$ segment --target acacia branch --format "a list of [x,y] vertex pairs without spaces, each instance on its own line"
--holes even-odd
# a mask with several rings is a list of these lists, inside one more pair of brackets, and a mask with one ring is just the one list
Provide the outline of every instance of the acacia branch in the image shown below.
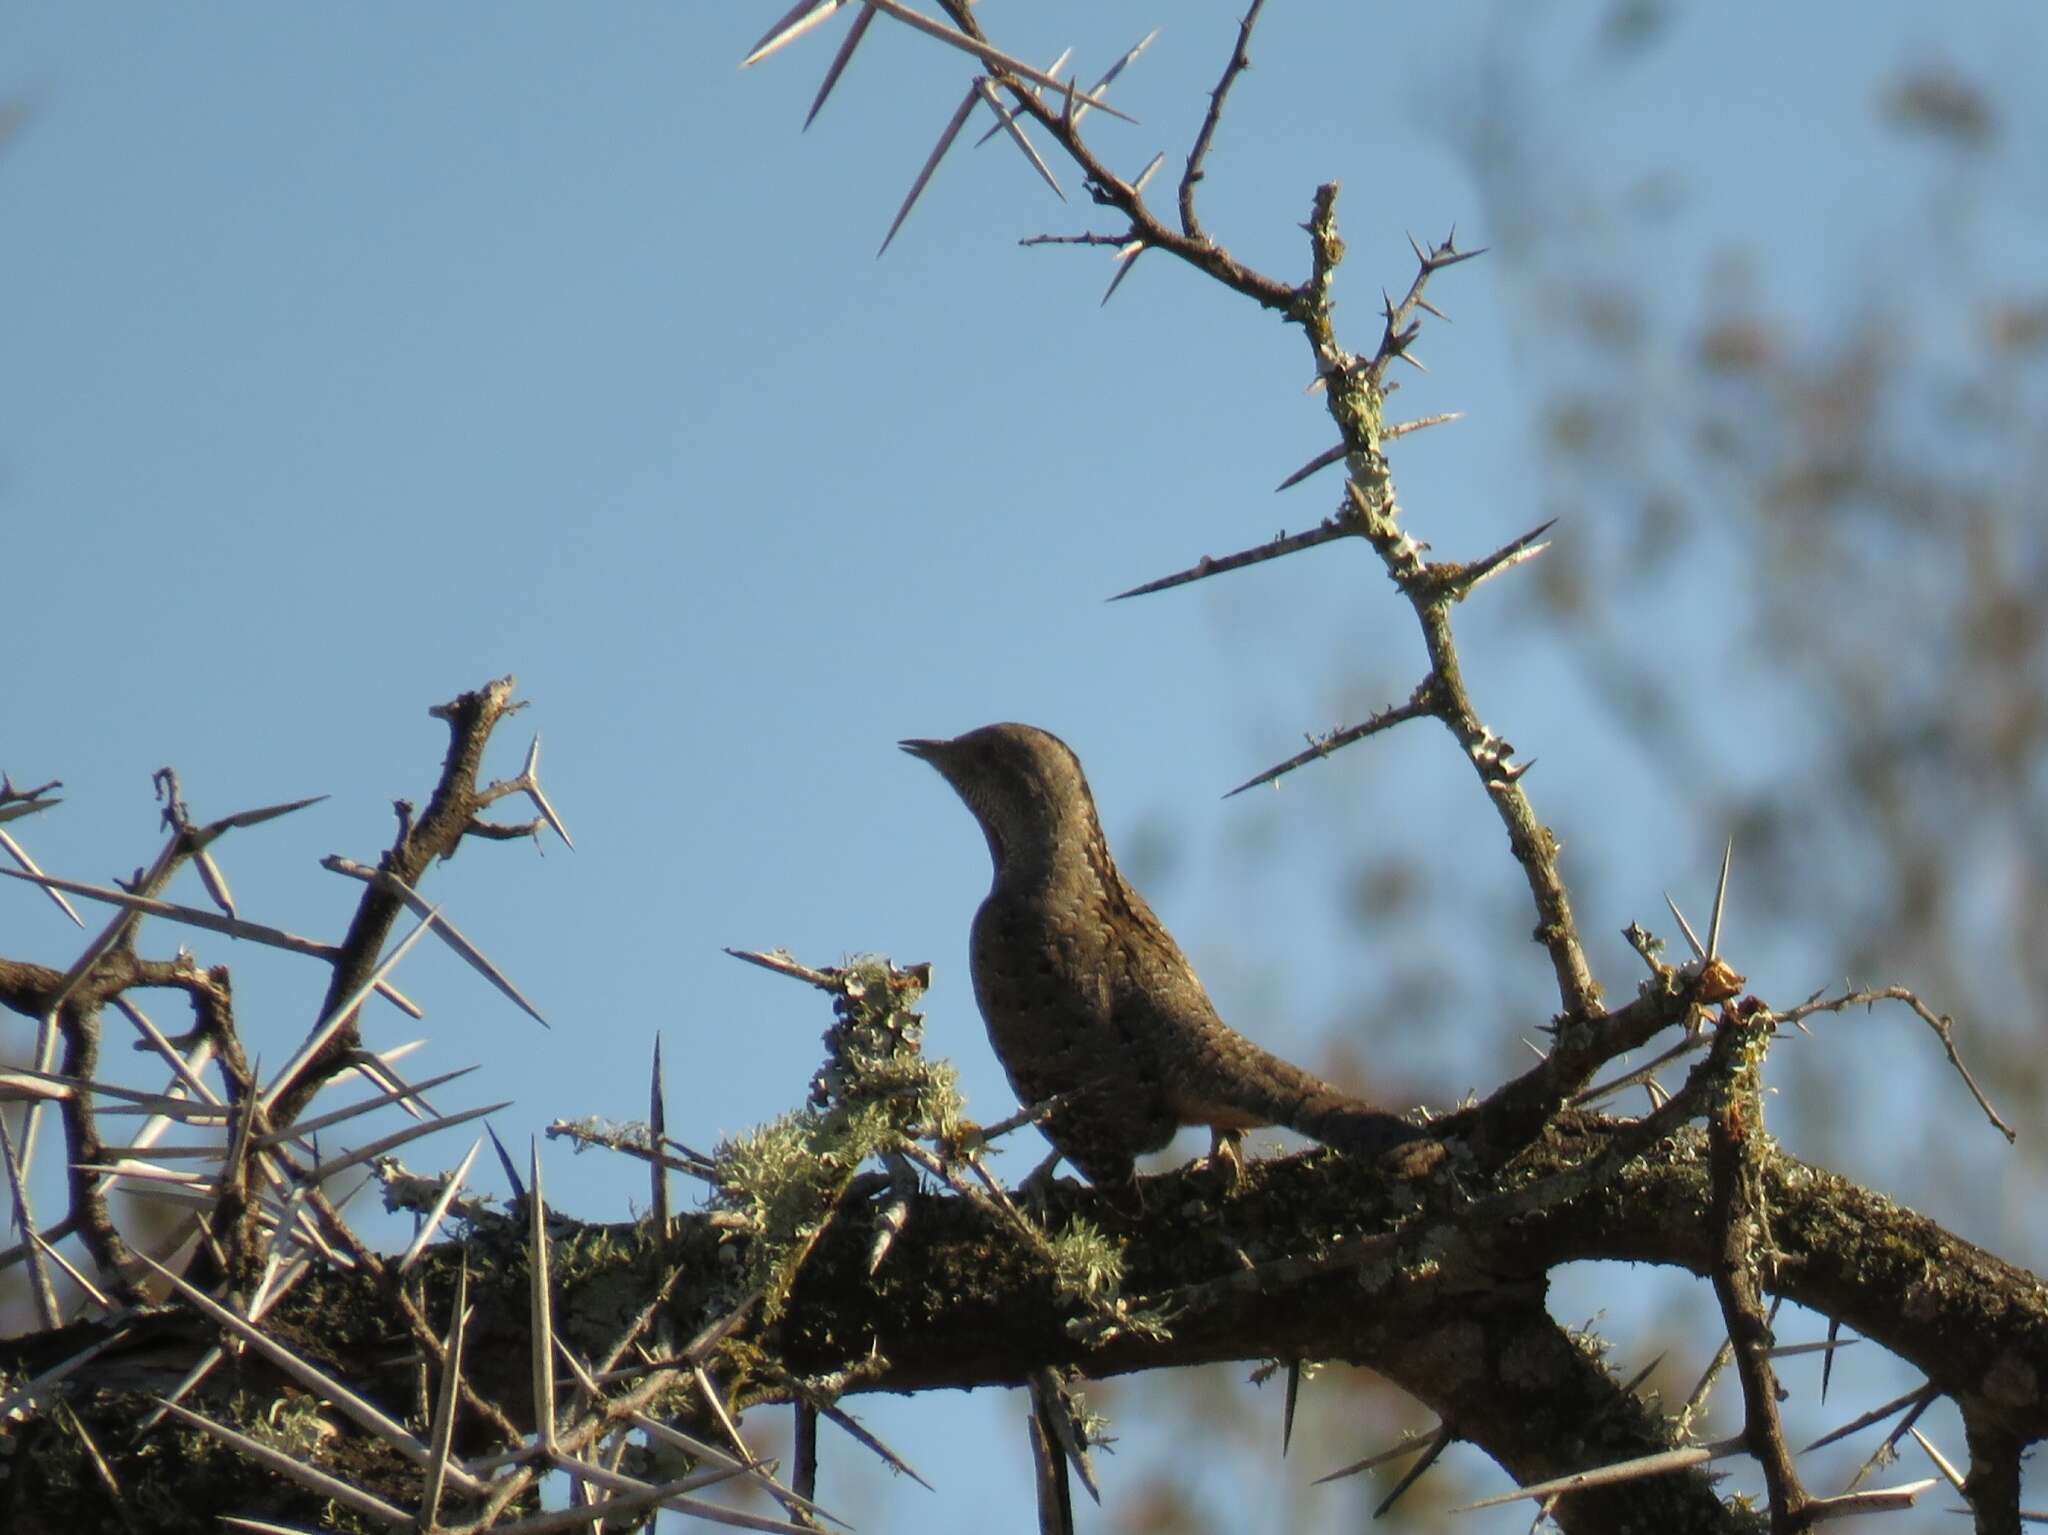
[[[1203,1173],[1182,1170],[1145,1181],[1145,1214],[1128,1227],[1126,1293],[1161,1294],[1232,1272],[1236,1253],[1306,1257],[1351,1233],[1379,1233],[1360,1261],[1192,1293],[1165,1337],[1126,1331],[1091,1349],[1068,1328],[1073,1317],[1033,1254],[961,1197],[919,1194],[885,1264],[870,1276],[871,1235],[859,1215],[842,1216],[815,1246],[779,1323],[739,1322],[706,1362],[740,1408],[785,1397],[788,1379],[842,1378],[849,1393],[1017,1384],[1037,1370],[1078,1366],[1094,1376],[1260,1357],[1334,1359],[1372,1366],[1421,1399],[1524,1482],[1679,1447],[1667,1425],[1541,1313],[1545,1276],[1559,1264],[1595,1259],[1662,1263],[1710,1276],[1721,1261],[1703,1136],[1685,1130],[1638,1151],[1636,1122],[1567,1114],[1531,1149],[1520,1173],[1531,1181],[1518,1219],[1484,1205],[1462,1213],[1449,1189],[1401,1188],[1326,1152],[1253,1164],[1245,1193],[1219,1202]],[[2004,1450],[2048,1436],[2048,1301],[2036,1279],[1885,1199],[1759,1145],[1754,1185],[1772,1212],[1773,1291],[1844,1322],[1924,1370],[1934,1387],[1963,1401],[1990,1480]],[[674,1283],[665,1326],[681,1338],[726,1313],[731,1257],[748,1239],[695,1213],[657,1253],[635,1228],[594,1228],[574,1243],[590,1266],[560,1288],[558,1326],[610,1334],[617,1294]],[[287,1302],[275,1324],[285,1338],[311,1328],[350,1378],[372,1378],[388,1349],[388,1298],[372,1276],[357,1272]],[[477,1356],[470,1385],[524,1428],[525,1298],[517,1265],[477,1296],[476,1327],[502,1345]],[[1611,1529],[1613,1510],[1659,1507],[1682,1529],[1736,1529],[1706,1483],[1683,1474],[1601,1498],[1676,1499],[1683,1516],[1644,1501],[1560,1506],[1567,1529]],[[86,1367],[131,1387],[211,1338],[184,1316],[155,1316],[132,1345]],[[35,1371],[104,1335],[105,1323],[8,1342],[0,1365]],[[1119,1218],[1101,1195],[1063,1183],[1051,1189],[1048,1220]],[[442,1326],[456,1250],[430,1252],[427,1312]],[[489,1224],[478,1230],[472,1265],[498,1247]],[[1607,1156],[1635,1152],[1617,1173]],[[772,1358],[767,1376],[746,1362]]]

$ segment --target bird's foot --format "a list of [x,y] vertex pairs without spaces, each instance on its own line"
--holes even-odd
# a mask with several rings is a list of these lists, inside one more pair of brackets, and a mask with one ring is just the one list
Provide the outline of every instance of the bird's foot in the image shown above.
[[1061,1158],[1061,1153],[1054,1151],[1040,1162],[1013,1190],[1014,1199],[1036,1218],[1043,1220],[1054,1179],[1054,1171]]
[[1246,1159],[1242,1149],[1244,1131],[1211,1127],[1211,1152],[1190,1169],[1195,1175],[1212,1177],[1220,1184],[1224,1197],[1234,1197],[1243,1191],[1249,1181]]

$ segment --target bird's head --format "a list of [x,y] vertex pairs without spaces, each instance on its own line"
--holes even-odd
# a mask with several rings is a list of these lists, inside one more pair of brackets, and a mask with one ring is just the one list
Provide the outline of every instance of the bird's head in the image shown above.
[[948,740],[916,739],[901,741],[901,749],[932,765],[948,782],[978,819],[986,836],[997,875],[1079,852],[1101,835],[1092,796],[1076,754],[1057,737],[1042,729],[1017,723],[991,724]]

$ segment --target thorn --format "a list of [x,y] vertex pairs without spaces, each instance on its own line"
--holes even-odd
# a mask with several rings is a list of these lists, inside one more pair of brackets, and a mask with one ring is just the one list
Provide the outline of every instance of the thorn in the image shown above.
[[649,1134],[649,1164],[652,1183],[652,1203],[650,1211],[653,1232],[657,1240],[666,1240],[672,1229],[667,1169],[662,1159],[662,1150],[666,1135],[665,1093],[661,1035],[656,1035],[650,1079]]
[[493,1127],[486,1126],[488,1133],[515,1201],[525,1199],[525,1187],[508,1152]]
[[1698,1035],[1683,1039],[1648,1062],[1606,1082],[1585,1089],[1570,1099],[1574,1107],[1590,1106],[1631,1086],[1651,1083],[1662,1068],[1684,1055],[1702,1048],[1705,1042]]
[[1696,959],[1704,960],[1707,956],[1707,952],[1689,923],[1667,890],[1665,894],[1667,905],[1680,927]]
[[396,1267],[396,1272],[404,1274],[418,1261],[462,1188],[483,1145],[483,1138],[479,1137],[462,1160],[448,1176],[442,1192],[421,1224],[420,1230]]
[[[52,889],[57,889],[122,908],[129,912],[160,916],[204,929],[331,961],[338,951],[333,946],[260,924],[218,915],[213,912],[133,894],[124,889],[110,889],[24,870],[0,868],[0,875]],[[102,943],[111,944],[120,932],[109,928],[115,938],[102,937]],[[83,976],[84,966],[74,963],[73,970]]]
[[1668,1351],[1659,1353],[1622,1387],[1625,1393],[1633,1393],[1641,1386],[1666,1358]]
[[979,96],[983,80],[978,79],[970,86],[922,167],[908,194],[899,208],[877,253],[877,259],[885,253],[935,172],[940,161],[955,140]]
[[1355,530],[1351,525],[1326,521],[1317,527],[1298,534],[1280,536],[1264,544],[1222,557],[1204,557],[1193,566],[1116,594],[1107,600],[1117,601],[1158,592],[1299,551],[1354,534]]
[[1440,1425],[1433,1440],[1422,1455],[1397,1482],[1394,1487],[1376,1508],[1373,1517],[1378,1520],[1387,1513],[1398,1499],[1426,1473],[1450,1444],[1452,1436],[1447,1425]]
[[1904,1409],[1910,1409],[1908,1425],[1917,1418],[1919,1412],[1934,1400],[1937,1390],[1930,1382],[1880,1406],[1817,1439],[1799,1452],[1804,1454],[1836,1442]]
[[[1090,95],[1098,95],[1114,83],[1121,73],[1139,57],[1159,34],[1160,28],[1155,28],[1110,66],[1091,89]],[[1088,108],[1084,104],[1079,110],[1069,112],[1069,123],[1078,123]]]
[[1764,1357],[1772,1359],[1790,1358],[1818,1352],[1831,1355],[1834,1350],[1855,1346],[1859,1339],[1851,1339],[1846,1342],[1830,1339],[1826,1341],[1778,1345],[1763,1350]]
[[806,132],[823,107],[875,17],[876,12],[864,6],[854,19],[846,36],[828,68],[804,120],[803,128]]
[[203,829],[199,834],[208,843],[227,830],[249,828],[296,812],[327,800],[330,796],[323,794],[258,808],[224,817]]
[[840,1427],[898,1474],[907,1475],[928,1491],[935,1489],[906,1461],[850,1414],[833,1404],[821,1402],[818,1408],[826,1418]]
[[1146,248],[1143,241],[1136,241],[1120,248],[1116,257],[1118,268],[1100,301],[1099,307],[1105,306],[1135,266],[1136,260]]
[[1362,723],[1334,730],[1324,735],[1312,736],[1304,750],[1235,787],[1222,797],[1227,798],[1273,782],[1309,762],[1324,758],[1362,738],[1390,728],[1411,719],[1432,714],[1435,706],[1426,683],[1405,703],[1382,710]]
[[1964,1492],[1964,1478],[1954,1465],[1916,1428],[1910,1430],[1911,1435],[1950,1484],[1958,1493]]
[[[20,867],[22,871],[32,876],[43,877],[43,871],[13,837],[0,829],[0,846]],[[85,925],[79,914],[62,892],[45,883],[41,889],[77,927],[83,929]],[[48,800],[28,808],[42,808],[60,801]],[[0,820],[6,819],[5,811],[0,811]]]
[[[441,940],[509,1000],[545,1027],[551,1027],[545,1018],[492,963],[483,953],[415,890],[389,871],[358,864],[334,854],[320,861],[322,867],[332,872],[374,884],[396,895],[417,915],[432,918],[435,931]],[[417,1010],[394,996],[393,1001],[418,1017]]]
[[433,926],[439,908],[433,908],[419,918],[413,929],[382,959],[373,973],[318,1023],[274,1082],[262,1093],[261,1102],[266,1111],[274,1107],[282,1095],[340,1031],[359,1018],[359,1010],[373,993],[377,983],[394,972],[398,964]]
[[[1062,52],[1059,56],[1047,69],[1047,74],[1057,78],[1060,71],[1070,58],[1073,51],[1071,47]],[[1003,130],[1003,123],[999,123],[985,131],[981,137],[975,141],[974,148],[978,149],[989,142]],[[1071,94],[1074,82],[1069,79],[1064,82],[1065,94]],[[1042,99],[1044,93],[1042,88],[1033,87],[1034,94]],[[872,15],[871,11],[866,14]]]
[[1705,1464],[1713,1460],[1747,1452],[1746,1439],[1738,1437],[1712,1443],[1669,1450],[1555,1478],[1460,1506],[1450,1512],[1468,1512],[1529,1498],[1541,1500],[1587,1488],[1613,1485]]
[[1055,1453],[1078,1474],[1085,1489],[1099,1506],[1101,1499],[1074,1398],[1057,1372],[1049,1367],[1034,1372],[1030,1381],[1030,1394],[1043,1428],[1050,1440]]
[[553,1359],[555,1346],[545,1197],[537,1137],[530,1137],[529,1162],[531,1197],[528,1202],[528,1233],[530,1376],[532,1388],[532,1409],[538,1445],[551,1454],[556,1450],[556,1412]]
[[518,782],[543,819],[571,851],[575,850],[573,839],[540,785],[538,771],[541,737],[537,732],[531,743],[527,760]]
[[1920,1494],[1937,1485],[1937,1478],[1929,1478],[1906,1484],[1809,1500],[1803,1513],[1809,1525],[1818,1525],[1835,1519],[1898,1511],[1912,1507]]
[[1721,933],[1732,860],[1733,839],[1731,835],[1726,844],[1710,921],[1707,958],[1718,958]]
[[760,952],[727,947],[724,951],[730,956],[771,971],[801,980],[819,989],[837,994],[844,972],[828,969],[816,969],[803,965],[781,948]]
[[[861,0],[864,4],[882,12],[927,35],[978,58],[990,69],[1005,71],[1054,89],[1064,89],[1062,83],[1011,55],[939,23],[893,0]],[[1079,98],[1085,105],[1100,109],[1128,122],[1135,123],[1135,119],[1091,95]]]
[[1312,1485],[1321,1485],[1358,1474],[1409,1454],[1430,1449],[1439,1437],[1447,1431],[1440,1424],[1426,1436],[1407,1434],[1393,1446],[1316,1479]]
[[997,96],[986,76],[977,78],[976,84],[980,95],[998,119],[998,128],[1007,131],[1020,150],[1046,183],[1062,201],[1066,201],[1065,194],[1052,172],[1029,139],[1011,111]]
[[1557,524],[1558,518],[1552,518],[1525,533],[1479,561],[1463,566],[1433,567],[1448,578],[1445,584],[1456,599],[1461,600],[1479,585],[1504,571],[1539,556],[1550,545],[1538,541]]
[[743,69],[763,60],[830,18],[847,0],[800,0],[765,32],[739,64]]
[[1343,460],[1347,454],[1347,445],[1340,441],[1337,445],[1322,452],[1282,480],[1275,488],[1275,494],[1289,489],[1331,465]]
[[1451,423],[1463,419],[1464,411],[1452,411],[1439,413],[1389,425],[1382,428],[1380,435],[1383,440],[1393,440],[1434,426]]
[[238,913],[225,875],[204,845],[193,847],[192,857],[204,888],[217,907],[230,919],[238,918]]
[[439,1526],[438,1513],[451,1463],[452,1438],[462,1378],[463,1357],[469,1308],[467,1254],[458,1268],[452,1299],[450,1327],[444,1343],[444,1359],[435,1407],[429,1428],[429,1458],[423,1483],[420,1524],[427,1529]]

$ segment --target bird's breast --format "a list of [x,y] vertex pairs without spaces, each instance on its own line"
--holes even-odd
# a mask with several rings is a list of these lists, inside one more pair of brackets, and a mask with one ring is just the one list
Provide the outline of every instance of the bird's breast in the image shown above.
[[1008,898],[992,894],[977,914],[971,933],[971,960],[977,997],[993,1029],[1000,1014],[1058,1012],[1107,1014],[1109,1002],[1108,972],[1113,961],[1098,926],[1089,920],[1084,903],[1040,898]]
[[1112,1075],[1150,1070],[1150,1062],[1137,1059],[1140,1044],[1118,1027],[1113,1012],[1115,968],[1121,958],[1112,951],[1088,902],[1059,891],[1037,890],[1018,897],[995,891],[977,914],[970,939],[974,989],[992,1043],[1021,1098],[1029,1101],[1076,1089]]

